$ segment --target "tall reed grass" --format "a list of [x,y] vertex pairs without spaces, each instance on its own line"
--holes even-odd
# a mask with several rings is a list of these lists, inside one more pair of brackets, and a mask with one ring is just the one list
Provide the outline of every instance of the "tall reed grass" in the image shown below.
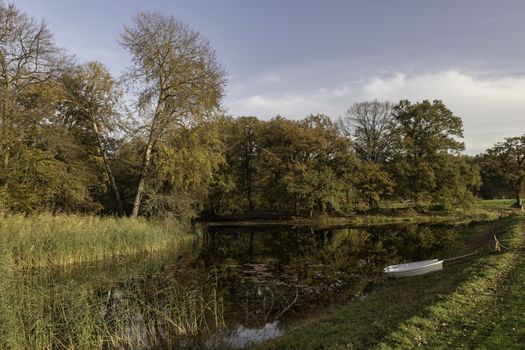
[[191,241],[193,237],[186,226],[178,224],[170,224],[160,221],[137,219],[85,216],[61,216],[43,215],[27,217],[19,215],[0,217],[0,258],[2,263],[15,268],[43,267],[57,265],[66,265],[108,258],[128,256],[143,252],[150,252],[159,250],[169,246],[173,247]]
[[178,348],[200,341],[199,337],[222,325],[222,301],[216,297],[213,285],[208,288],[201,286],[180,284],[171,276],[154,282],[150,279],[131,280],[107,290],[100,290],[96,285],[70,279],[58,279],[46,274],[30,275],[19,276],[0,291],[2,302],[0,306],[0,348],[18,350],[33,349],[148,349],[160,347],[164,349]]
[[[192,261],[191,249],[196,237],[188,227],[175,222],[138,219],[123,219],[82,216],[59,216],[43,215],[27,217],[16,216],[0,216],[0,349],[127,349],[178,348],[182,339],[197,338],[207,331],[222,325],[222,303],[217,294],[212,278],[199,284],[192,275],[182,284],[174,269],[187,269],[186,260]],[[188,259],[176,259],[173,265],[166,265],[165,259],[175,253],[175,257],[184,256]]]

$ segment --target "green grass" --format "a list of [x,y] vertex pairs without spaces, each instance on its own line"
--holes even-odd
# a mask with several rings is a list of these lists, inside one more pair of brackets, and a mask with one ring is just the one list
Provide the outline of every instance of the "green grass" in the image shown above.
[[495,209],[510,208],[517,201],[514,199],[495,199],[493,200],[480,200],[476,205],[476,206],[487,209]]
[[402,323],[378,345],[378,349],[411,349],[418,346],[431,349],[453,348],[500,349],[523,348],[525,339],[524,317],[525,305],[525,293],[523,287],[525,280],[525,258],[523,249],[525,221],[521,220],[512,227],[505,244],[511,249],[504,254],[491,255],[483,259],[484,267],[475,275],[443,300],[433,304]]
[[465,234],[465,242],[457,248],[456,254],[463,254],[489,239],[495,232],[502,240],[503,244],[512,247],[512,251],[496,254],[486,250],[482,254],[445,266],[444,271],[417,277],[394,280],[386,280],[378,286],[363,301],[358,299],[312,316],[305,322],[300,322],[288,329],[282,337],[256,346],[257,349],[412,349],[417,347],[430,348],[506,348],[523,346],[525,294],[522,289],[525,274],[523,251],[517,249],[523,242],[524,219],[516,217],[470,228]]
[[491,221],[500,218],[515,215],[521,211],[511,207],[514,202],[513,200],[478,200],[469,208],[465,208],[457,207],[450,210],[427,210],[422,212],[418,212],[404,204],[396,202],[390,203],[376,211],[366,214],[360,214],[344,217],[321,216],[310,218],[305,218],[301,217],[279,220],[272,220],[260,219],[256,220],[222,221],[209,223],[210,226],[246,226],[244,227],[266,225],[273,226],[277,225],[292,226],[302,226],[327,227],[341,225],[348,225],[363,226],[402,223],[451,223],[455,224],[466,223],[474,221]]
[[0,217],[0,256],[3,265],[18,268],[42,267],[57,265],[68,265],[96,260],[121,257],[161,250],[169,246],[174,247],[191,241],[195,235],[188,233],[187,227],[178,224],[152,220],[140,219],[82,216],[61,216],[42,215],[29,217],[21,216],[8,216]]

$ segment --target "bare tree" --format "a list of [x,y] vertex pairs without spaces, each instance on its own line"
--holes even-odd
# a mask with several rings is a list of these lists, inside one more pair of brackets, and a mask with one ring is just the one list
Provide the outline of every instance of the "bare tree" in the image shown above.
[[128,81],[132,81],[137,89],[137,106],[145,121],[144,127],[146,143],[143,158],[142,167],[131,216],[138,217],[142,196],[145,189],[145,183],[150,166],[152,151],[156,145],[171,128],[182,125],[190,125],[218,107],[223,96],[225,83],[224,71],[208,41],[197,32],[170,16],[166,16],[159,13],[140,13],[134,18],[133,25],[125,28],[120,42],[132,55],[132,65],[127,74]]
[[391,135],[392,127],[392,112],[394,105],[389,101],[382,102],[376,100],[369,102],[362,102],[356,103],[349,108],[344,117],[338,120],[338,125],[343,134],[352,139],[354,147],[358,155],[364,160],[381,163],[388,159],[389,151],[392,141]]

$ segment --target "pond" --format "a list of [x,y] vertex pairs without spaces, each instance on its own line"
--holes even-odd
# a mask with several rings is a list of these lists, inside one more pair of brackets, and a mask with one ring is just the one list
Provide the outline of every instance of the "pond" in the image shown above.
[[40,332],[52,332],[55,337],[75,335],[75,342],[96,343],[102,348],[157,349],[184,348],[239,348],[281,335],[288,325],[327,305],[339,304],[354,298],[365,298],[368,292],[383,279],[382,269],[389,264],[446,256],[452,247],[460,241],[462,226],[442,225],[390,225],[364,228],[352,227],[313,228],[309,227],[210,227],[185,249],[158,254],[77,266],[69,269],[37,270],[15,274],[11,299],[18,302],[12,308],[43,328]]

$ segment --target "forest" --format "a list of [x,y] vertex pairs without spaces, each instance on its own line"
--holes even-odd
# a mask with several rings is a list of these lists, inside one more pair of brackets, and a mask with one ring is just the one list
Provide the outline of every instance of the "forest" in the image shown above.
[[226,73],[210,43],[199,33],[172,17],[156,13],[139,13],[123,31],[119,42],[133,58],[125,74],[115,78],[101,62],[80,63],[64,49],[57,47],[46,24],[30,17],[11,4],[0,3],[0,159],[0,209],[7,213],[75,213],[126,216],[171,216],[185,220],[204,216],[217,217],[262,212],[273,212],[299,216],[310,216],[319,214],[346,215],[376,210],[384,201],[402,202],[417,210],[450,208],[454,206],[469,206],[475,198],[515,198],[518,207],[525,182],[525,135],[502,140],[484,153],[473,157],[464,155],[462,120],[441,101],[365,101],[351,104],[345,114],[337,119],[318,114],[306,116],[300,121],[278,116],[268,119],[251,116],[230,116],[222,104],[227,82]]

